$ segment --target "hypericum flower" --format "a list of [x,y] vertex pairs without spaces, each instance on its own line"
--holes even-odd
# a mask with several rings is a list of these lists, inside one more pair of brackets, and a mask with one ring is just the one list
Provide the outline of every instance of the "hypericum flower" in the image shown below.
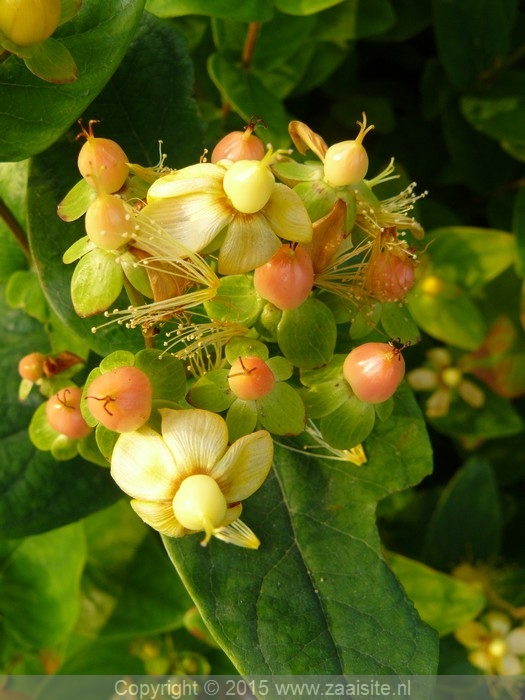
[[[279,248],[284,240],[307,244],[312,238],[312,226],[306,209],[300,197],[287,186],[277,183],[264,158],[262,161],[245,161],[195,164],[159,178],[148,190],[148,204],[143,211],[185,247],[195,252],[219,250],[218,269],[221,274],[234,274],[248,272],[267,262]],[[251,198],[252,179],[254,194]],[[235,196],[240,190],[242,197]],[[256,164],[252,168],[246,164]]]
[[484,403],[485,397],[481,389],[471,381],[464,378],[462,368],[453,365],[450,352],[445,348],[433,348],[426,353],[430,367],[421,367],[411,371],[407,375],[407,381],[412,388],[417,391],[433,391],[426,403],[426,416],[433,418],[440,418],[447,414],[452,400],[456,393],[469,405],[473,408],[481,408]]
[[483,622],[475,621],[468,622],[455,630],[454,635],[458,642],[470,650],[468,657],[471,664],[488,674],[509,675],[519,675],[523,673],[523,661],[525,657],[525,627],[519,626],[512,629],[512,622],[509,616],[501,612],[492,610],[483,617]]
[[228,447],[228,431],[225,421],[216,414],[200,409],[179,410],[161,409],[162,425],[161,434],[148,427],[121,435],[116,443],[111,460],[111,474],[122,490],[132,497],[131,505],[143,521],[164,535],[176,537],[203,531],[205,536],[201,544],[206,545],[212,536],[240,546],[256,549],[260,543],[254,533],[238,519],[242,509],[241,501],[253,494],[263,483],[271,467],[273,455],[273,444],[269,433],[261,430],[241,438]]

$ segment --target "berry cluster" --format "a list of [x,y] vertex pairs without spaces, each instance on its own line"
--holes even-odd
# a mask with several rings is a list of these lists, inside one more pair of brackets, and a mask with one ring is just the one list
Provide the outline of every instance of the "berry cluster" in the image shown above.
[[[357,138],[329,146],[302,122],[292,122],[288,131],[301,157],[311,150],[319,160],[309,160],[265,146],[254,131],[260,120],[254,118],[244,131],[230,133],[214,147],[211,158],[179,170],[132,165],[116,142],[94,136],[91,121],[77,162],[82,179],[59,205],[59,214],[65,222],[85,215],[86,236],[64,253],[64,262],[77,264],[72,280],[72,299],[78,314],[90,317],[105,311],[104,325],[116,322],[141,328],[147,349],[135,355],[118,351],[103,360],[79,389],[63,380],[47,389],[48,403],[36,414],[34,436],[43,434],[43,420],[57,434],[74,442],[82,453],[110,461],[114,478],[129,495],[138,514],[155,528],[174,537],[196,531],[244,546],[255,547],[259,541],[239,519],[240,501],[261,484],[271,465],[271,436],[303,436],[307,448],[314,442],[327,456],[362,465],[367,459],[361,445],[373,428],[376,417],[385,418],[406,370],[401,351],[417,337],[417,327],[409,322],[403,303],[414,282],[417,260],[413,244],[424,232],[410,214],[416,200],[412,185],[395,196],[380,200],[376,188],[395,177],[393,161],[375,178],[366,180],[370,160],[362,140],[371,129],[364,114]],[[33,382],[39,379],[43,359],[36,353],[21,362],[20,375]],[[130,298],[125,310],[109,310],[124,287]],[[400,339],[387,341],[402,315]],[[245,475],[246,463],[253,459],[258,477]],[[231,473],[227,483],[220,475],[226,467]],[[339,429],[351,420],[351,432]],[[209,423],[209,436],[201,431]]]

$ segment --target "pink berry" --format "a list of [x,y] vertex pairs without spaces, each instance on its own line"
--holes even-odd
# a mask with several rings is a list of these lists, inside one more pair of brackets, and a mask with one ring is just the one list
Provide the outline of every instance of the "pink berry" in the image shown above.
[[405,374],[405,363],[400,350],[394,344],[375,342],[370,342],[359,346],[350,352],[344,361],[343,373],[353,392],[361,400],[368,403],[380,403],[388,399],[395,393]]
[[272,389],[275,383],[274,375],[263,359],[257,357],[243,357],[233,361],[228,378],[228,384],[233,393],[241,400],[256,400],[268,394]]
[[44,371],[44,367],[46,360],[46,356],[38,352],[34,352],[25,356],[19,361],[18,368],[18,372],[22,378],[32,382],[35,382],[42,378]]
[[254,271],[254,286],[259,295],[281,310],[289,310],[294,309],[301,305],[310,294],[314,281],[314,271],[311,256],[303,247],[284,244],[268,262]]
[[113,140],[95,137],[92,130],[93,121],[89,123],[89,132],[83,128],[82,135],[86,137],[86,142],[82,147],[78,157],[78,167],[80,172],[89,185],[100,194],[108,194],[117,192],[124,184],[129,173],[128,159],[122,148]]
[[87,436],[92,430],[83,417],[80,410],[80,402],[82,394],[82,389],[72,386],[60,390],[47,401],[46,406],[46,416],[51,427],[58,432],[72,439],[79,439]]
[[225,136],[218,142],[213,151],[211,157],[211,162],[216,163],[224,158],[232,161],[249,160],[259,160],[264,157],[266,150],[263,142],[252,132],[259,120],[254,117],[247,126],[244,131],[235,131],[230,133]]
[[94,380],[87,388],[86,402],[89,410],[95,419],[110,430],[121,433],[136,430],[146,423],[151,415],[152,405],[152,387],[149,377],[141,370],[132,366],[123,366],[102,374]]

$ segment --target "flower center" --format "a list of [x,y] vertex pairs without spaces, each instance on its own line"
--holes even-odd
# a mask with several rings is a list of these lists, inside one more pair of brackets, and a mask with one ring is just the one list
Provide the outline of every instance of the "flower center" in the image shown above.
[[226,514],[227,508],[226,500],[217,483],[212,477],[202,474],[194,474],[183,480],[173,500],[173,507],[175,516],[181,525],[190,530],[206,532],[205,545],[213,533],[213,530],[221,524]]

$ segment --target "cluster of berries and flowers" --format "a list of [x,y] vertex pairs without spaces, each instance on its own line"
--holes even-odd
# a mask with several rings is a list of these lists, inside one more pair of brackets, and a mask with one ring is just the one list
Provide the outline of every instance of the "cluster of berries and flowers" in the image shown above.
[[[165,536],[177,537],[201,531],[204,545],[213,537],[255,549],[260,540],[240,519],[243,501],[262,485],[272,465],[274,442],[359,466],[366,462],[366,440],[377,420],[387,420],[405,371],[402,353],[410,338],[392,338],[392,313],[400,309],[415,280],[417,259],[412,246],[424,233],[410,214],[415,202],[414,184],[395,196],[380,200],[374,189],[395,176],[393,161],[377,177],[367,180],[368,156],[362,140],[371,129],[364,114],[357,138],[329,146],[304,123],[293,121],[288,130],[300,156],[266,147],[253,131],[260,120],[254,118],[244,131],[231,133],[217,144],[210,158],[179,170],[133,165],[116,142],[94,136],[91,122],[77,162],[82,178],[59,205],[58,214],[66,222],[84,217],[86,234],[64,253],[65,264],[76,263],[71,284],[72,303],[80,317],[106,315],[93,329],[116,322],[142,331],[145,348],[136,354],[117,350],[105,358],[80,387],[70,380],[81,359],[67,354],[53,358],[34,353],[20,361],[21,396],[25,398],[35,382],[48,400],[37,409],[29,431],[36,446],[62,460],[79,453],[92,462],[111,466],[111,474],[142,519]],[[123,309],[112,308],[125,293],[128,300]],[[359,343],[361,336],[373,332],[373,340]],[[380,323],[387,308],[390,325]],[[317,159],[305,158],[310,150]]]

